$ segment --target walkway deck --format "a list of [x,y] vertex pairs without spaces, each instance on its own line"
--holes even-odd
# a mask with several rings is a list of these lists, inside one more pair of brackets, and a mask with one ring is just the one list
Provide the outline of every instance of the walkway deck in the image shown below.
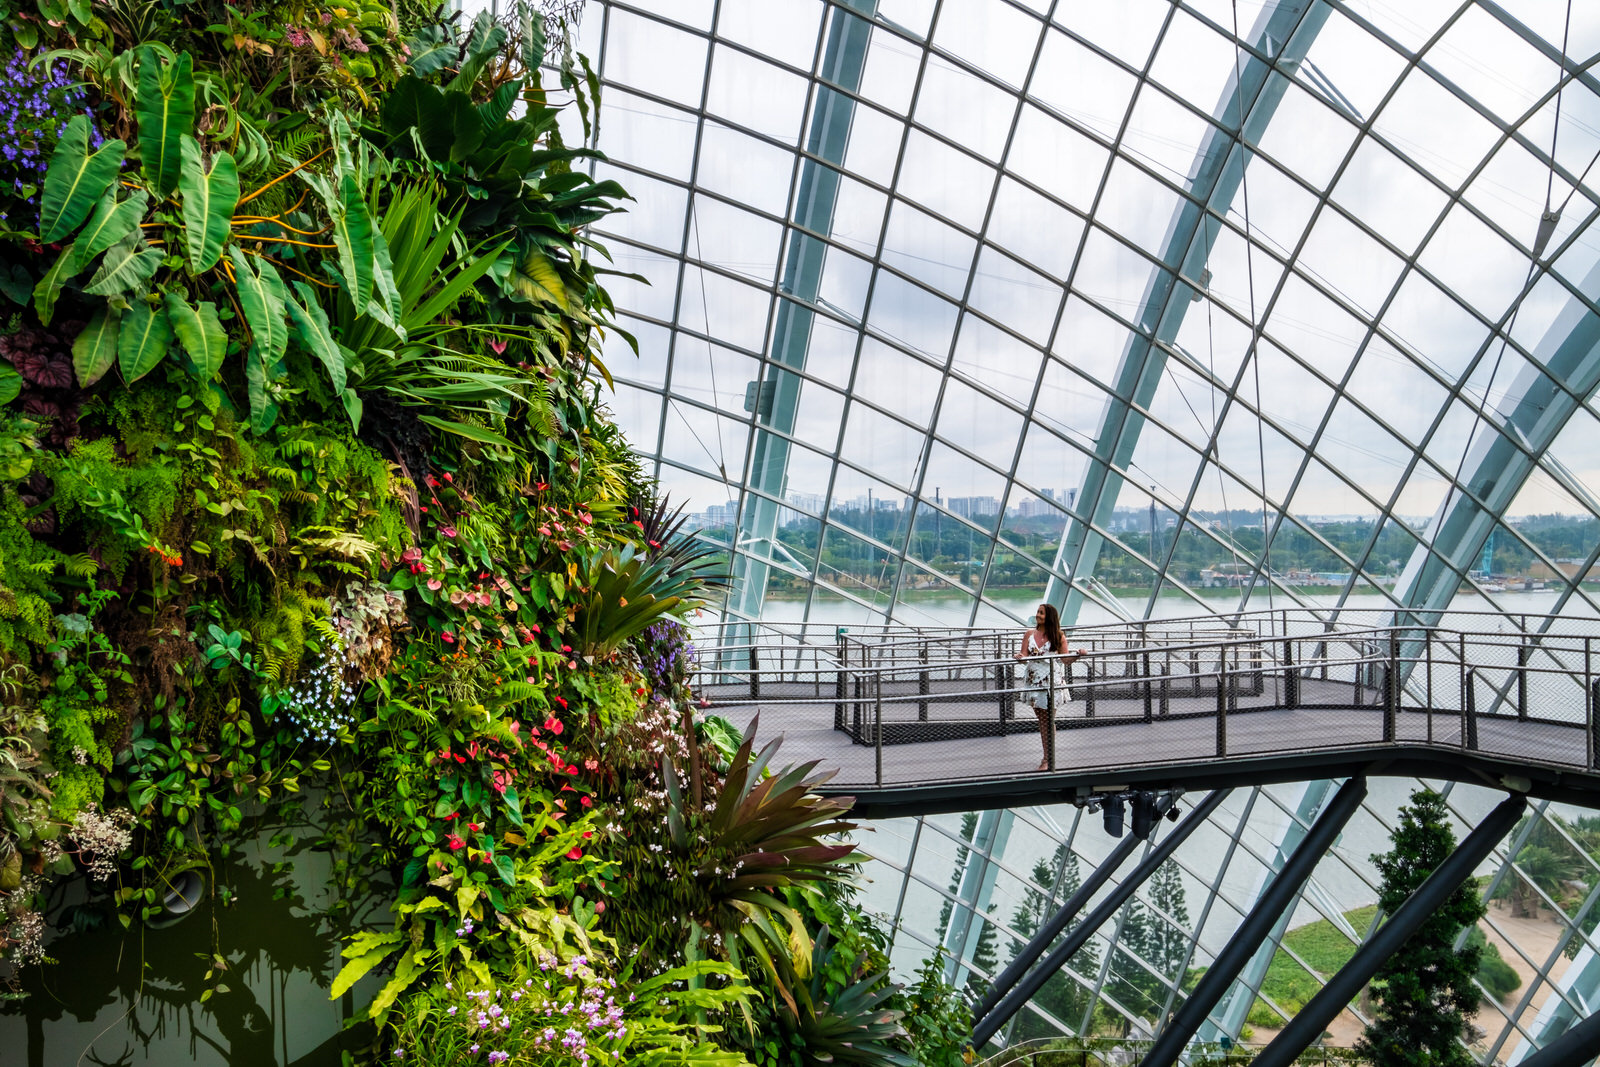
[[[781,762],[816,761],[836,774],[825,791],[856,796],[863,814],[920,813],[1067,800],[1133,787],[1197,790],[1368,773],[1467,781],[1600,808],[1593,672],[1560,658],[1547,643],[1506,658],[1502,641],[1488,666],[1431,661],[1412,627],[1390,639],[1364,631],[1358,655],[1330,655],[1326,638],[1314,650],[1279,639],[1121,646],[1076,665],[1072,700],[1058,713],[1055,769],[1039,773],[1041,743],[1032,709],[1018,703],[1021,686],[1008,661],[945,656],[907,666],[906,659],[847,650],[830,672],[821,661],[806,662],[806,670],[704,673],[697,691],[712,702],[708,710],[747,728],[760,715],[759,738],[782,735]],[[1452,632],[1449,647],[1466,647]]]

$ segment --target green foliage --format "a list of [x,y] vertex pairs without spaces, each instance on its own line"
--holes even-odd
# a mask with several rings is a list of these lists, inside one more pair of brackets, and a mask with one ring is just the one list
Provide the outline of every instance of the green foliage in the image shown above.
[[[1373,985],[1374,1016],[1357,1048],[1378,1066],[1429,1065],[1467,1067],[1473,1060],[1461,1043],[1466,1014],[1475,1009],[1480,996],[1472,980],[1479,970],[1481,950],[1470,942],[1458,951],[1453,947],[1460,932],[1486,914],[1475,883],[1470,880],[1455,891],[1375,974]],[[1456,847],[1443,796],[1428,790],[1419,790],[1400,811],[1390,852],[1372,857],[1380,875],[1379,907],[1392,914]]]
[[943,979],[944,959],[941,951],[923,962],[915,983],[906,994],[904,1024],[909,1036],[909,1043],[923,1067],[969,1067],[970,1041],[973,1023],[969,1004]]

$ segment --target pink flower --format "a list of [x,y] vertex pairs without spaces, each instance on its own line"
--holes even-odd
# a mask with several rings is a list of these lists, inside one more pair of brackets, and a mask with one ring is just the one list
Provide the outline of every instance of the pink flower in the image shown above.
[[506,340],[490,340],[488,343],[489,348],[497,355],[503,354],[507,347]]
[[446,843],[452,851],[457,851],[466,846],[465,840],[456,834],[452,833],[447,837]]
[[447,525],[442,527],[440,532],[445,536],[449,538],[455,538],[457,535],[457,529],[452,525]]
[[428,589],[436,591],[442,587],[442,581],[435,578],[428,579],[426,584]]
[[583,854],[581,848],[575,847],[566,854],[568,859],[575,860],[581,859]]
[[421,559],[422,553],[419,547],[413,546],[406,549],[401,558],[402,563],[413,563]]
[[447,643],[454,643],[456,639],[454,635],[449,631],[443,631],[441,635],[442,640]]

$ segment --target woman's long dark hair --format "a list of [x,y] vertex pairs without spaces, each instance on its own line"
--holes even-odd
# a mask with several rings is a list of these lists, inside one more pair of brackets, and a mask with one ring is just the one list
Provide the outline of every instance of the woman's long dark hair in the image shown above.
[[1046,603],[1041,605],[1045,613],[1044,621],[1041,627],[1052,653],[1061,653],[1065,651],[1065,639],[1060,623],[1059,613],[1054,605]]

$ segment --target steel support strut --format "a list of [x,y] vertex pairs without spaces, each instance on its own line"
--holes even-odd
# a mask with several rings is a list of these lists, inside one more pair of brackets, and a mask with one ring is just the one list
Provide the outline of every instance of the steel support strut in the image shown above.
[[1022,977],[974,1027],[972,1041],[973,1048],[981,1048],[1089,939],[1170,856],[1173,852],[1231,793],[1231,789],[1221,789],[1212,793],[1192,810],[1159,845],[1155,846],[1142,862],[1038,966]]
[[1563,1033],[1540,1049],[1521,1061],[1520,1067],[1587,1067],[1594,1062],[1600,1043],[1600,1011],[1576,1023]]
[[1355,998],[1380,967],[1467,878],[1526,810],[1527,799],[1515,794],[1500,803],[1437,868],[1286,1026],[1252,1061],[1252,1067],[1287,1067],[1322,1034],[1335,1017]]
[[[999,975],[974,1009],[974,1017],[981,1020],[1040,957],[1134,851],[1144,843],[1132,835],[1123,838],[1080,886],[1040,928],[1029,942],[1022,947]],[[1167,799],[1160,806],[1157,816],[1164,815],[1176,799]]]
[[1317,865],[1368,793],[1364,776],[1349,779],[1327,806],[1195,988],[1151,1046],[1141,1062],[1141,1067],[1170,1067],[1268,935],[1281,915],[1293,902]]

